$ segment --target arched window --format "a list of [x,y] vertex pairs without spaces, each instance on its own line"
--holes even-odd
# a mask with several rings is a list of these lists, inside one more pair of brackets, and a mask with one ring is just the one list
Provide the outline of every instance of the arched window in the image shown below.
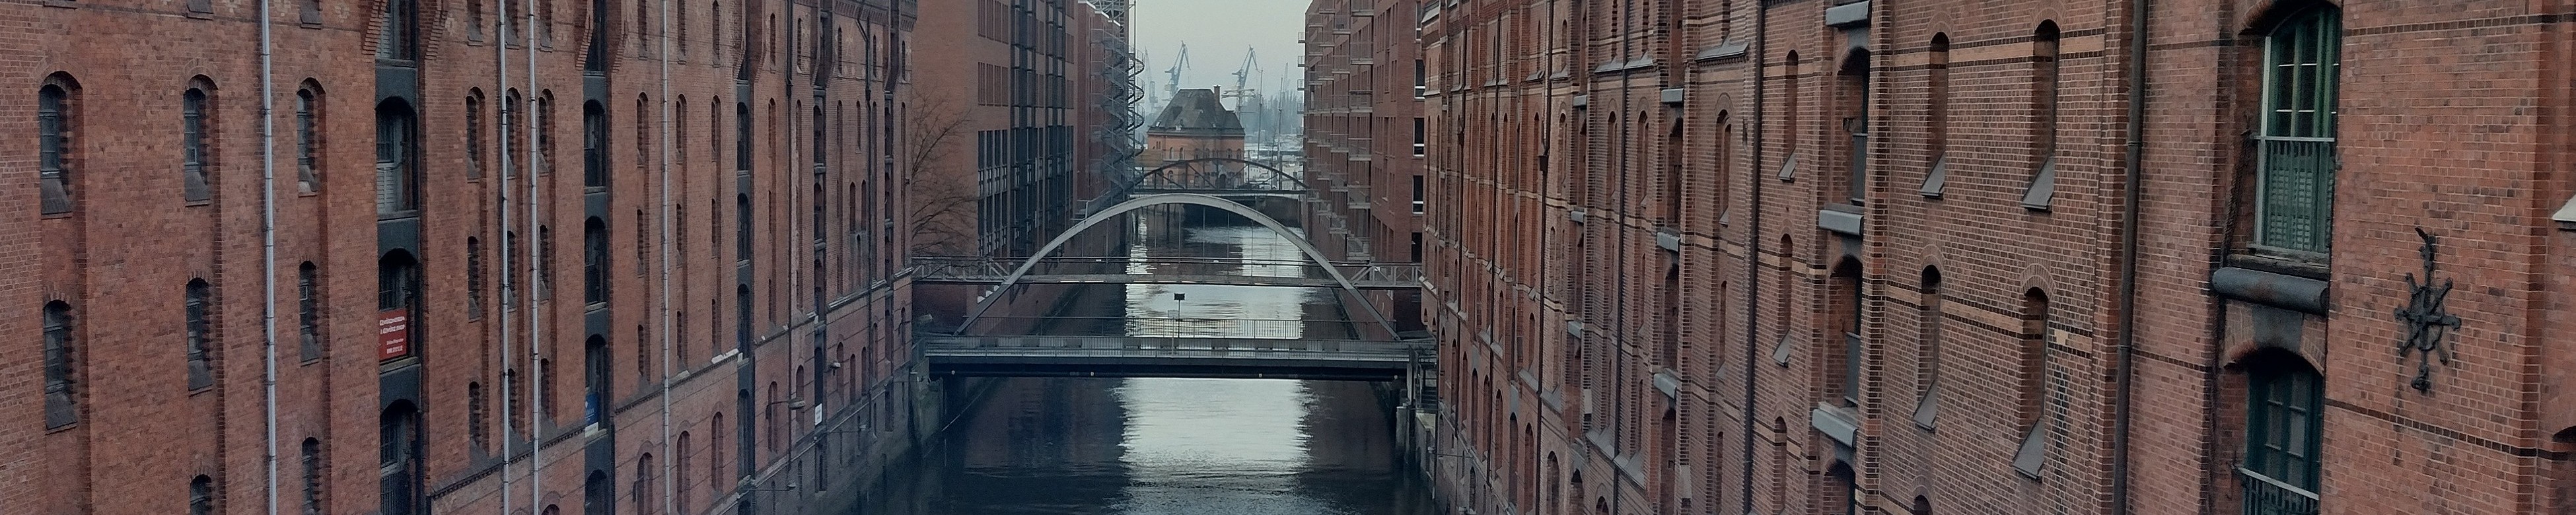
[[726,425],[723,414],[720,412],[713,415],[710,432],[710,454],[708,483],[716,498],[721,498],[730,488],[735,476],[727,473],[725,435],[740,429]]
[[189,515],[214,515],[217,511],[217,503],[216,492],[210,477],[205,475],[198,475],[189,482]]
[[[503,101],[499,108],[499,133],[500,147],[497,154],[504,178],[514,178],[518,176],[518,168],[528,165],[519,161],[512,151],[524,152],[527,148],[525,134],[529,131],[523,126],[527,121],[523,116],[526,109],[525,101],[517,89],[505,89]],[[504,0],[504,5],[512,3]]]
[[74,116],[71,95],[75,87],[67,77],[57,74],[40,87],[37,101],[38,148],[39,152],[38,171],[41,213],[47,215],[69,213],[74,205],[69,175],[74,159]]
[[318,266],[309,260],[299,265],[297,278],[298,298],[298,334],[300,338],[302,358],[307,361],[321,358],[324,350],[321,326],[322,300],[318,284]]
[[2322,375],[2303,360],[2286,352],[2266,351],[2249,358],[2244,366],[2247,382],[2246,400],[2248,407],[2243,458],[2239,470],[2245,514],[2316,513],[2320,481],[2323,387]]
[[584,299],[586,303],[595,305],[610,302],[609,282],[609,249],[608,230],[605,223],[598,218],[593,217],[586,220],[584,226],[584,277]]
[[328,511],[325,505],[325,472],[322,446],[318,439],[305,438],[300,445],[300,462],[302,473],[302,515],[323,515]]
[[689,475],[692,473],[690,457],[698,452],[692,445],[691,432],[681,431],[675,439],[673,473],[674,507],[682,513],[692,513],[691,494],[696,487],[690,483]]
[[[465,102],[465,142],[466,178],[471,179],[478,179],[482,176],[485,163],[486,142],[483,124],[485,119],[483,100],[479,90],[474,90],[469,92]],[[470,3],[479,6],[479,0]]]
[[555,117],[554,98],[550,91],[540,90],[536,99],[536,118],[532,125],[534,131],[536,154],[531,168],[539,175],[551,174],[556,158],[556,146],[554,133],[558,125]]
[[2054,180],[2057,174],[2058,139],[2060,119],[2060,75],[2062,67],[2059,52],[2060,30],[2053,21],[2045,21],[2034,31],[2032,95],[2034,167],[2034,176],[2020,203],[2027,209],[2045,210],[2050,208],[2054,190]]
[[633,112],[634,124],[634,140],[635,156],[633,166],[641,177],[653,159],[651,152],[655,147],[652,136],[650,120],[660,116],[647,117],[652,107],[649,98],[642,94],[638,94]]
[[79,380],[75,339],[75,321],[71,305],[62,301],[51,301],[44,306],[44,388],[46,405],[46,427],[50,429],[66,426],[78,420],[75,389]]
[[2260,128],[2255,190],[2253,250],[2300,259],[2322,260],[2330,247],[2334,170],[2337,165],[2337,120],[2341,38],[2340,11],[2320,1],[2286,17],[2264,37]]
[[1947,165],[1946,159],[1949,113],[1949,63],[1950,41],[1945,33],[1936,33],[1930,43],[1927,86],[1928,94],[1927,110],[1929,139],[1932,157],[1925,179],[1918,192],[1925,197],[1939,198],[1945,193]]
[[614,499],[613,484],[604,471],[594,470],[587,477],[584,484],[584,509],[585,515],[614,515]]
[[321,107],[318,90],[309,85],[297,91],[295,122],[295,157],[297,166],[299,191],[306,193],[317,192],[321,185],[318,178],[320,145],[317,129]]
[[786,400],[781,397],[779,385],[773,381],[768,384],[768,402],[764,410],[766,418],[768,449],[772,457],[776,457],[781,452],[785,438],[780,412]]
[[400,99],[388,99],[377,106],[376,121],[377,138],[376,151],[376,197],[379,217],[384,218],[396,218],[417,216],[419,207],[419,193],[417,125],[414,113],[409,105]]
[[407,62],[418,60],[418,16],[416,0],[384,0],[383,10],[379,15],[379,34],[377,42],[377,59]]
[[467,316],[472,319],[481,317],[485,307],[485,294],[486,282],[483,251],[479,238],[468,237],[465,243],[467,287]]
[[585,102],[583,107],[584,185],[588,192],[604,192],[608,185],[609,120],[605,108],[598,101]]
[[658,492],[654,484],[656,469],[653,455],[648,452],[641,455],[637,458],[630,501],[635,507],[634,512],[645,515],[657,515],[662,512],[661,503],[653,502],[652,496]]
[[2047,292],[2033,287],[2024,294],[2021,339],[2018,346],[2019,360],[2017,374],[2018,405],[2016,412],[2018,426],[2026,431],[2012,463],[2017,471],[2028,478],[2038,479],[2044,464],[2047,442],[2042,415],[2045,402],[2047,381],[2051,373],[2047,357],[2049,340],[2050,301]]
[[422,483],[420,459],[421,445],[418,413],[408,401],[397,401],[394,405],[386,409],[380,417],[380,514],[385,515],[412,515],[420,512]]
[[212,386],[214,368],[212,315],[213,303],[210,284],[201,279],[189,281],[185,288],[185,335],[184,348],[186,360],[187,384],[191,390]]
[[1920,276],[1920,309],[1917,321],[1917,389],[1922,396],[1915,413],[1915,422],[1926,427],[1931,427],[1937,408],[1937,391],[1942,363],[1945,316],[1942,311],[1944,303],[1942,274],[1937,267],[1925,267]]
[[554,257],[550,225],[540,225],[537,234],[536,249],[537,249],[535,277],[535,301],[548,302],[552,300],[552,276]]
[[209,121],[210,98],[205,88],[193,85],[182,94],[181,138],[183,185],[183,200],[190,202],[206,201],[211,198],[208,171],[212,158],[210,137],[208,133]]
[[2016,376],[2017,405],[2016,426],[2026,428],[2036,423],[2041,410],[2043,381],[2046,375],[2046,353],[2048,325],[2050,317],[2050,299],[2046,292],[2035,287],[2025,292],[2020,319],[2022,326],[2017,347],[2018,364]]
[[1842,178],[1850,205],[1864,205],[1869,178],[1867,169],[1872,78],[1871,52],[1864,50],[1855,50],[1847,56],[1841,72],[1839,101],[1843,115],[1843,128],[1849,138],[1846,150],[1846,175]]

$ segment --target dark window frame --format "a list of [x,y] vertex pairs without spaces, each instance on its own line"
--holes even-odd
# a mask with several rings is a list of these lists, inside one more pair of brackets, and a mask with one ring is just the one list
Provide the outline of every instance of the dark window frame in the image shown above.
[[202,279],[194,279],[185,286],[184,307],[184,346],[187,388],[192,391],[201,390],[212,386],[214,381],[214,306],[214,302],[211,285]]
[[2331,252],[2334,175],[2339,163],[2336,117],[2339,105],[2341,27],[2340,10],[2321,3],[2290,15],[2262,36],[2258,119],[2254,138],[2253,219],[2248,248],[2255,253],[2305,261],[2324,261]]
[[72,93],[74,89],[67,81],[53,80],[41,86],[38,93],[37,111],[39,160],[38,165],[41,215],[69,214],[74,208],[74,198],[69,176],[75,164],[76,112]]
[[212,98],[203,87],[192,86],[182,93],[180,142],[183,200],[191,203],[211,201],[212,191],[208,169],[213,160],[208,116]]

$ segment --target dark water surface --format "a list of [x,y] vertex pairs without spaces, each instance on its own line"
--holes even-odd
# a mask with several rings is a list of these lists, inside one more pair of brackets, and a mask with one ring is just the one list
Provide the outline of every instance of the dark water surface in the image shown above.
[[[976,401],[959,409],[936,445],[921,452],[909,477],[897,477],[868,498],[862,513],[921,515],[1033,514],[1232,515],[1426,515],[1434,513],[1427,488],[1402,466],[1392,437],[1391,407],[1370,382],[1143,378],[1018,378],[951,382],[951,395]],[[1049,330],[1058,333],[1345,338],[1349,329],[1329,290],[1191,285],[1123,285],[1085,296],[1117,304],[1128,320],[1064,325]],[[1215,226],[1144,239],[1130,253],[1302,260],[1294,247],[1258,226]],[[1300,268],[1246,269],[1246,274],[1295,275]]]

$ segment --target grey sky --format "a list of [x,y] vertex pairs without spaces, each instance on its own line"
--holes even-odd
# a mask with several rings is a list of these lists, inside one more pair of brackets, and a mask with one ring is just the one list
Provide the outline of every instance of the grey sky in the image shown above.
[[1189,45],[1189,66],[1183,70],[1181,88],[1234,87],[1234,73],[1242,67],[1247,46],[1256,49],[1263,74],[1254,87],[1270,94],[1284,78],[1300,73],[1292,66],[1301,59],[1303,48],[1297,41],[1304,29],[1304,14],[1310,0],[1133,0],[1133,37],[1148,57],[1141,82],[1150,83],[1157,91],[1151,96],[1159,98],[1170,68],[1184,41]]

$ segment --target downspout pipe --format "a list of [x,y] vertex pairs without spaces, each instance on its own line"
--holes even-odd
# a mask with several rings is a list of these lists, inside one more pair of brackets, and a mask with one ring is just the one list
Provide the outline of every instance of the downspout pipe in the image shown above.
[[499,328],[499,367],[503,374],[499,386],[505,408],[500,410],[502,429],[501,515],[515,515],[513,492],[516,455],[511,445],[515,421],[509,403],[516,400],[517,375],[509,365],[513,357],[511,313],[516,306],[519,294],[513,270],[512,247],[517,239],[509,237],[513,220],[510,205],[510,178],[515,172],[511,142],[517,135],[512,129],[525,130],[511,120],[520,108],[509,101],[509,87],[507,49],[511,35],[508,17],[504,14],[495,25],[496,90],[491,93],[499,100],[491,103],[497,106],[495,120],[500,128],[498,132],[496,182],[494,193],[501,243],[497,244],[499,260],[502,313],[497,316]]
[[524,37],[527,89],[524,93],[522,111],[529,121],[526,125],[531,143],[527,149],[527,231],[531,236],[524,249],[528,257],[529,280],[537,282],[531,292],[521,295],[528,322],[528,380],[532,386],[528,402],[530,460],[529,495],[531,510],[544,501],[542,484],[544,428],[550,422],[541,409],[554,401],[545,395],[551,391],[543,382],[549,377],[544,370],[545,328],[541,314],[545,299],[536,298],[538,294],[551,295],[553,290],[544,286],[547,282],[543,252],[551,246],[543,239],[549,235],[543,228],[539,194],[540,174],[548,172],[537,142],[546,141],[546,132],[555,129],[540,116],[551,115],[534,108],[544,102],[537,78],[537,52],[541,37],[549,32],[552,27],[540,27],[535,0],[522,0],[527,33]]
[[2130,514],[2129,450],[2132,428],[2140,242],[2146,105],[2149,84],[2146,77],[2149,51],[2152,0],[2129,0],[2132,8],[2130,23],[2131,37],[2127,67],[2126,137],[2124,163],[2119,294],[2113,404],[2113,431],[2110,437],[2110,514],[2115,515]]
[[659,399],[660,403],[661,447],[665,458],[660,462],[661,508],[657,513],[680,513],[676,501],[675,463],[679,455],[674,440],[672,389],[676,373],[674,361],[674,312],[671,308],[672,259],[674,204],[671,199],[671,147],[675,108],[670,99],[670,57],[672,53],[670,0],[659,1],[660,52],[658,56],[659,90],[657,99],[660,117],[658,126],[657,179],[660,223],[658,229],[659,246],[657,300],[655,305],[659,324],[661,372]]
[[261,0],[258,4],[258,54],[260,73],[260,100],[261,218],[259,229],[262,240],[263,303],[261,308],[263,347],[262,365],[265,495],[266,515],[278,515],[280,511],[278,482],[279,462],[276,308],[277,304],[276,199],[274,127],[274,74],[272,0]]
[[1746,326],[1741,433],[1740,513],[1755,514],[1753,495],[1756,460],[1754,456],[1759,397],[1756,393],[1759,357],[1757,347],[1760,333],[1759,314],[1761,303],[1752,300],[1760,298],[1762,269],[1760,257],[1766,237],[1763,232],[1764,210],[1761,205],[1765,181],[1761,173],[1767,149],[1767,84],[1768,46],[1767,31],[1769,2],[1761,2],[1757,8],[1754,35],[1756,49],[1753,53],[1754,93],[1752,162],[1755,173],[1745,174],[1750,184],[1746,264]]

